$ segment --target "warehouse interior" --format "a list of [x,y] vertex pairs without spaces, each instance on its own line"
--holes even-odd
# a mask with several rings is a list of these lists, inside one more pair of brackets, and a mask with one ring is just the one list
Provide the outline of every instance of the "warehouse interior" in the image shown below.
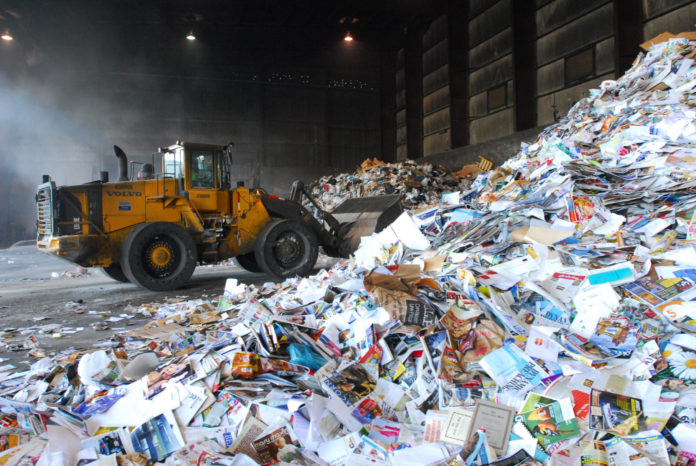
[[5,175],[0,187],[0,247],[35,236],[34,195],[42,174],[49,174],[59,184],[76,184],[98,179],[100,170],[115,173],[117,162],[111,146],[119,144],[133,161],[151,162],[154,150],[180,140],[223,144],[234,142],[235,179],[285,197],[293,179],[310,180],[326,174],[353,169],[369,156],[388,162],[420,159],[469,163],[482,153],[499,163],[519,149],[519,141],[534,139],[535,130],[563,117],[572,104],[604,80],[621,76],[638,53],[640,43],[664,31],[677,32],[692,30],[696,21],[696,3],[682,0],[537,0],[421,1],[321,1],[199,2],[181,1],[61,2],[8,0],[0,5],[0,32],[12,39],[0,41],[0,172]]
[[1,0],[0,5],[0,297],[0,466],[237,466],[274,465],[471,466],[696,465],[696,2],[681,0],[257,0],[96,0]]

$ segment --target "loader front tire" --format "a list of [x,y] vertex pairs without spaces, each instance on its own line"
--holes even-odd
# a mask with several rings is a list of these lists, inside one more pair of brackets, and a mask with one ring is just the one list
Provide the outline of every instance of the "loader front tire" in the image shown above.
[[196,246],[190,235],[182,228],[175,224],[163,222],[141,224],[128,234],[122,245],[121,256],[121,265],[124,273],[131,282],[153,291],[167,291],[179,288],[189,280],[196,266],[197,254]]
[[318,243],[316,235],[312,229],[300,221],[287,219],[288,220],[278,220],[269,222],[261,231],[256,239],[255,253],[256,261],[263,271],[277,278],[283,279],[297,275],[304,276],[312,270],[316,262],[318,254]]
[[107,276],[117,281],[125,283],[129,283],[129,280],[124,273],[119,263],[113,263],[106,267],[102,268],[103,273]]

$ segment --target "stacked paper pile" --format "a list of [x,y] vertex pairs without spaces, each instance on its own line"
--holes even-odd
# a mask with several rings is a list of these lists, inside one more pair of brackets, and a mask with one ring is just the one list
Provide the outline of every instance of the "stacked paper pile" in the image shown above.
[[[143,464],[160,461],[170,464],[247,465],[283,462],[299,464],[532,464],[687,464],[696,460],[696,278],[694,173],[696,128],[694,109],[696,43],[686,37],[657,42],[621,79],[603,84],[507,163],[463,186],[439,171],[408,164],[383,166],[373,161],[360,172],[317,182],[325,205],[335,205],[345,197],[346,185],[390,190],[381,180],[418,172],[420,188],[402,191],[416,208],[382,232],[365,238],[355,256],[311,277],[256,287],[229,280],[220,300],[145,306],[154,319],[149,327],[124,333],[89,354],[62,354],[36,361],[27,373],[4,372],[0,382],[4,445],[11,447],[0,454],[3,464]],[[438,185],[419,199],[425,186]]]
[[330,211],[346,199],[391,194],[402,194],[404,206],[408,208],[437,203],[443,193],[470,186],[471,182],[467,176],[478,173],[476,165],[468,166],[462,171],[453,173],[429,164],[419,164],[409,161],[401,163],[386,164],[382,162],[367,159],[355,173],[327,176],[315,181],[308,186],[308,191],[316,202],[324,209]]

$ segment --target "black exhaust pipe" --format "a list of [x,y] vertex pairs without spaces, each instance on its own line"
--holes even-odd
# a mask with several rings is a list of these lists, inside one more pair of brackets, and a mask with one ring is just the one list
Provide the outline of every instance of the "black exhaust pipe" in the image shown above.
[[118,181],[129,181],[127,165],[128,165],[127,157],[124,151],[118,146],[114,145],[114,150],[115,154],[119,160],[119,176]]

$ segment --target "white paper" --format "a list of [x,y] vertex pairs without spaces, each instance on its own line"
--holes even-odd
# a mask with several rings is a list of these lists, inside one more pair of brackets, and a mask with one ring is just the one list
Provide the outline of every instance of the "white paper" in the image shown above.
[[554,362],[557,361],[560,345],[552,339],[552,335],[555,329],[550,327],[532,326],[529,331],[528,338],[525,348],[525,353],[532,357]]
[[573,299],[577,314],[570,327],[573,332],[587,339],[592,336],[601,318],[605,318],[610,316],[611,312],[618,308],[619,304],[618,297],[611,285],[605,283],[582,291],[577,295]]

